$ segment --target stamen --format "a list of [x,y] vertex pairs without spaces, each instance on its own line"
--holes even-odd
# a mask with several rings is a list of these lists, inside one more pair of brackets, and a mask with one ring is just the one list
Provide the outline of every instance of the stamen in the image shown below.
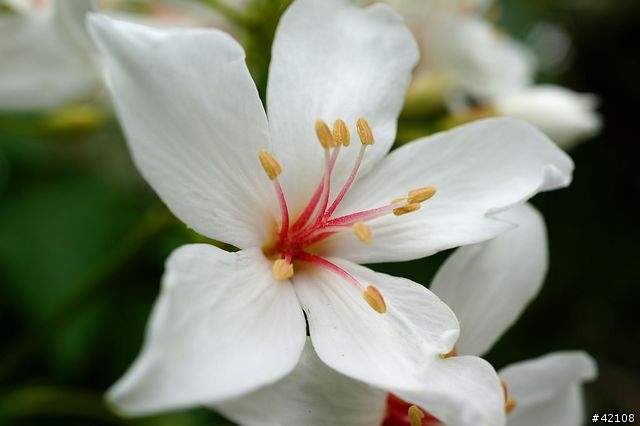
[[[328,203],[329,190],[325,191],[325,188],[329,189],[326,182],[328,177],[332,172],[340,150],[340,145],[333,152],[327,164],[326,162],[328,150],[325,150],[325,161],[326,165],[325,169],[325,173],[309,203],[303,212],[298,218],[292,227],[292,231],[297,231],[304,227],[307,223],[309,219],[316,210],[320,199],[324,200],[326,198]],[[322,208],[317,217],[322,217],[326,203]]]
[[393,209],[393,214],[397,216],[401,216],[415,211],[419,210],[421,206],[419,203],[412,203],[414,204],[409,204],[405,206],[400,207]]
[[338,266],[327,260],[319,256],[313,255],[309,253],[303,251],[297,254],[297,258],[301,260],[316,264],[320,266],[324,267],[335,273],[339,275],[348,281],[358,289],[362,292],[366,291],[363,287],[361,283],[350,274],[346,271]]
[[425,416],[425,413],[418,407],[414,405],[413,405],[409,407],[408,412],[408,416],[410,424],[410,426],[420,426],[422,425],[422,421]]
[[259,153],[259,159],[263,168],[270,180],[275,180],[279,175],[282,171],[282,167],[272,154],[267,151],[263,149]]
[[367,221],[384,216],[392,212],[396,209],[406,206],[406,199],[404,199],[388,205],[367,210],[360,212],[347,215],[332,219],[327,222],[327,227],[339,225],[342,226],[349,226],[354,224],[359,221]]
[[289,229],[289,215],[288,208],[285,196],[280,183],[278,179],[273,180],[273,182],[278,199],[279,205],[281,211],[282,221],[280,230],[279,235],[282,240],[287,234]]
[[371,307],[377,312],[382,314],[386,312],[386,304],[384,299],[382,295],[378,289],[374,285],[369,285],[364,292],[363,295],[364,298]]
[[354,181],[363,159],[365,153],[366,145],[362,145],[359,154],[353,167],[349,177],[343,186],[340,192],[324,215],[325,218],[329,218],[333,213],[340,203],[350,188]]
[[357,131],[362,145],[374,145],[374,139],[372,131],[370,125],[366,119],[361,117],[357,120],[356,125]]
[[372,242],[372,232],[371,228],[362,222],[357,222],[353,227],[356,236],[364,243],[369,244]]
[[422,188],[416,189],[409,191],[408,196],[408,201],[410,204],[415,203],[421,203],[433,197],[436,193],[436,188],[432,187],[426,187]]
[[347,147],[350,145],[350,134],[347,124],[341,119],[339,119],[334,122],[333,133],[333,137],[338,146],[342,146]]
[[320,143],[324,149],[334,148],[336,145],[333,135],[327,124],[322,120],[317,120],[315,123],[315,129],[317,137]]
[[445,354],[441,354],[440,356],[442,359],[446,359],[452,357],[458,356],[457,348],[454,346],[452,350],[449,352]]
[[275,279],[279,281],[283,281],[289,279],[294,275],[294,271],[293,264],[289,262],[285,259],[277,259],[273,264],[272,270],[272,274]]

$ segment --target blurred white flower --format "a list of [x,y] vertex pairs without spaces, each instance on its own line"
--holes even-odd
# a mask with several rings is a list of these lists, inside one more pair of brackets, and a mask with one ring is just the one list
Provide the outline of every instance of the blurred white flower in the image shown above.
[[19,110],[31,110],[52,108],[67,102],[88,96],[98,88],[101,80],[99,68],[95,61],[84,32],[84,13],[92,7],[90,1],[64,0],[54,1],[30,1],[14,2],[15,13],[0,14],[0,55],[3,59],[0,63],[0,109]]
[[85,28],[86,13],[94,9],[124,19],[162,27],[177,26],[215,26],[229,31],[233,28],[222,16],[208,7],[188,1],[173,0],[149,1],[147,13],[136,13],[126,10],[122,1],[56,0],[12,0],[6,3],[13,13],[0,13],[0,56],[5,59],[0,62],[0,110],[38,110],[55,108],[70,102],[88,100],[99,93],[103,83],[101,62],[92,46]]
[[[493,369],[481,359],[460,357],[443,363],[440,355],[450,352],[459,332],[457,320],[449,308],[424,287],[408,280],[377,273],[357,264],[416,259],[444,249],[490,239],[511,226],[490,216],[541,191],[564,187],[571,181],[572,161],[535,128],[510,119],[488,120],[409,144],[386,156],[395,138],[396,122],[417,56],[416,44],[399,17],[383,4],[360,10],[345,0],[299,0],[282,17],[274,40],[267,93],[267,117],[245,63],[242,48],[229,36],[216,30],[158,30],[94,15],[90,23],[92,34],[104,56],[115,106],[139,170],[176,216],[202,235],[240,247],[240,252],[230,253],[209,245],[188,245],[177,249],[169,258],[162,291],[151,318],[144,350],[131,368],[111,390],[109,397],[122,412],[138,414],[217,402],[249,393],[284,377],[295,368],[305,344],[307,319],[313,346],[319,358],[330,367],[350,377],[426,403],[446,399],[459,407],[443,414],[459,420],[478,418],[480,424],[501,425],[501,389]],[[482,405],[467,404],[470,395],[456,388],[452,369],[467,380],[469,393],[482,391]],[[355,122],[361,143],[349,147],[350,129]],[[324,122],[334,123],[332,132]]]
[[481,14],[487,9],[489,2],[432,0],[425,2],[418,0],[388,0],[406,19],[416,36],[422,52],[422,58],[414,87],[419,91],[429,83],[441,87],[448,105],[454,115],[473,117],[478,114],[470,110],[479,105],[483,111],[523,119],[538,127],[564,149],[570,149],[577,143],[598,133],[601,127],[601,118],[595,110],[597,105],[595,95],[577,93],[567,89],[551,86],[535,86],[534,81],[537,61],[531,49],[499,29]]
[[498,114],[522,119],[534,125],[542,130],[561,147],[566,150],[573,148],[580,141],[597,134],[601,128],[601,119],[595,111],[597,104],[597,99],[594,95],[586,94],[580,94],[562,87],[550,85],[538,85],[529,87],[519,91],[496,97],[494,104]]
[[420,41],[423,47],[423,64],[433,72],[445,73],[450,80],[453,90],[485,100],[501,94],[512,92],[530,84],[532,80],[535,67],[535,60],[532,53],[526,46],[505,34],[497,31],[493,24],[476,14],[462,13],[446,13],[435,10],[420,31]]

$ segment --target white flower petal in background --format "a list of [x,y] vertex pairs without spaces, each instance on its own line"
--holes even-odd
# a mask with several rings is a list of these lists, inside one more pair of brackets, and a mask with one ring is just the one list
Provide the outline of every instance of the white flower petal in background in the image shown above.
[[212,407],[236,423],[247,426],[272,426],[295,425],[315,426],[338,425],[361,426],[379,426],[384,415],[387,393],[347,377],[329,368],[317,356],[310,342],[308,340],[298,364],[291,374],[276,383],[242,397],[215,404]]
[[305,321],[293,289],[289,282],[277,282],[270,276],[271,265],[257,248],[230,254],[209,244],[180,246],[168,259],[162,290],[149,322],[144,348],[136,361],[129,370],[109,391],[108,399],[122,414],[137,415],[210,403],[249,392],[278,380],[290,372],[297,363],[305,341]]
[[352,235],[345,234],[336,236],[326,242],[327,249],[333,254],[359,263],[370,263],[416,259],[446,249],[490,239],[512,226],[494,218],[492,214],[528,199],[538,192],[566,186],[570,183],[573,166],[572,160],[536,129],[525,123],[509,119],[491,119],[480,121],[407,144],[394,151],[378,165],[376,169],[358,183],[348,195],[339,212],[346,212],[384,205],[394,198],[404,196],[399,187],[408,190],[428,186],[434,186],[438,191],[433,198],[425,202],[420,210],[401,217],[387,216],[372,221],[373,241],[365,246]]
[[578,93],[562,87],[550,85],[541,85],[526,88],[522,90],[500,96],[493,101],[498,114],[522,119],[536,126],[565,150],[570,149],[583,139],[596,135],[602,127],[601,118],[595,110],[597,106],[597,99],[595,95]]
[[509,426],[578,426],[584,424],[584,411],[582,399],[582,383],[595,379],[597,373],[597,369],[594,361],[588,354],[578,351],[572,352],[555,352],[536,359],[513,364],[500,371],[500,377],[507,383],[509,395],[515,399],[516,403],[514,410],[509,414]]
[[[395,139],[397,120],[418,54],[416,43],[401,19],[386,6],[378,4],[363,10],[349,4],[350,0],[295,1],[281,19],[273,44],[267,97],[268,113],[275,155],[283,164],[282,182],[293,211],[300,209],[322,176],[323,153],[319,143],[315,143],[314,122],[320,118],[332,124],[339,117],[352,127],[359,117],[364,117],[370,122],[376,142],[367,152],[360,176],[367,172],[368,164],[374,164],[386,154]],[[341,153],[336,169],[336,188],[346,177],[358,152],[355,147]],[[319,25],[318,22],[331,22],[331,25]]]
[[267,120],[255,86],[244,61],[244,53],[239,44],[226,34],[215,30],[193,29],[159,30],[95,15],[91,17],[93,34],[105,57],[111,89],[115,92],[114,102],[126,134],[128,143],[139,170],[176,216],[201,234],[242,247],[260,247],[267,240],[267,233],[271,228],[267,194],[273,191],[258,161],[257,152],[270,147]]
[[55,9],[50,5],[42,9],[27,11],[23,13],[0,15],[0,57],[9,59],[0,61],[0,109],[9,110],[32,110],[52,108],[68,102],[87,97],[97,90],[101,81],[100,71],[88,46],[79,41],[79,29],[84,21],[83,15],[91,3],[87,1],[67,0],[57,0]]
[[548,257],[546,230],[542,216],[530,205],[524,203],[496,216],[502,220],[517,225],[517,228],[510,230],[487,242],[460,248],[449,257],[439,270],[432,283],[431,290],[435,293],[456,312],[461,325],[461,335],[456,347],[459,354],[481,355],[488,351],[498,339],[516,320],[530,301],[537,295],[543,283],[547,271]]
[[481,98],[489,98],[523,88],[531,84],[535,67],[535,60],[533,54],[527,47],[506,34],[498,32],[491,23],[478,16],[471,14],[441,13],[433,17],[427,22],[418,37],[422,47],[425,65],[433,70],[446,73],[455,86],[474,96]]

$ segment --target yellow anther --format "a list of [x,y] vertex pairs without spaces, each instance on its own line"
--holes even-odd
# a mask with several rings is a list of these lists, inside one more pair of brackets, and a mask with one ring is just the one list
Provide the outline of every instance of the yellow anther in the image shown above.
[[442,359],[446,359],[452,357],[458,356],[457,348],[454,346],[452,350],[449,352],[445,354],[441,354],[440,356]]
[[284,259],[278,259],[273,263],[272,274],[276,280],[281,281],[286,280],[290,278],[294,275],[294,271],[293,264],[289,263]]
[[333,128],[333,137],[337,145],[341,145],[347,147],[349,146],[350,142],[350,134],[349,129],[345,122],[341,118],[335,121]]
[[365,118],[359,118],[356,123],[357,130],[360,140],[363,145],[370,145],[374,144],[374,139],[372,131],[370,126],[368,122]]
[[419,210],[421,206],[419,203],[413,203],[405,206],[400,207],[393,209],[393,214],[397,216],[400,216]]
[[367,244],[370,244],[372,240],[372,232],[371,228],[362,222],[357,222],[353,227],[355,233],[358,239]]
[[261,150],[259,153],[259,159],[263,168],[270,180],[276,179],[282,171],[282,167],[272,154],[265,150]]
[[384,299],[382,295],[378,289],[374,285],[369,285],[363,293],[363,297],[370,306],[377,312],[382,314],[386,312],[386,304]]
[[315,129],[317,137],[319,141],[323,148],[327,149],[335,147],[336,143],[333,136],[331,131],[326,123],[322,120],[317,120],[315,123]]
[[422,424],[422,420],[425,416],[425,413],[418,407],[414,405],[413,405],[409,407],[408,412],[408,417],[410,424],[410,426],[421,426]]
[[421,203],[433,197],[436,193],[436,189],[433,187],[424,187],[409,191],[408,196],[408,203]]

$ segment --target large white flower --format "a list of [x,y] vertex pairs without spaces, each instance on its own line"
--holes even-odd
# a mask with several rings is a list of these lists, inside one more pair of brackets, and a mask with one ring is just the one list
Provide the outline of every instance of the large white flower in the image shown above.
[[[522,205],[502,214],[503,219],[516,223],[519,227],[488,242],[461,248],[442,266],[431,287],[450,302],[460,317],[462,329],[456,347],[458,354],[481,354],[486,352],[515,319],[540,289],[547,266],[546,231],[541,217],[531,206]],[[410,425],[434,426],[439,425],[475,425],[479,422],[459,422],[460,416],[452,416],[446,411],[452,407],[470,412],[477,411],[468,405],[487,403],[481,400],[451,401],[451,393],[440,401],[405,393],[408,403],[382,391],[341,375],[323,366],[308,345],[294,373],[276,383],[245,396],[215,405],[217,409],[233,420],[244,425],[276,425],[299,424],[309,425],[338,424],[347,426]],[[552,353],[539,358],[510,365],[499,371],[507,393],[500,396],[508,413],[507,421],[510,426],[577,426],[583,423],[582,383],[595,377],[596,368],[592,359],[582,351]],[[478,382],[469,377],[459,376],[452,367],[443,377],[449,387],[464,389]],[[472,358],[467,355],[447,358],[444,363]]]
[[[458,337],[458,322],[448,307],[422,285],[372,271],[356,263],[417,259],[443,249],[487,240],[512,226],[491,215],[542,191],[568,185],[573,165],[570,159],[533,127],[511,120],[488,120],[408,144],[385,157],[395,138],[396,121],[418,52],[414,41],[400,19],[385,5],[358,9],[345,0],[299,0],[283,15],[274,41],[265,113],[246,66],[242,49],[230,36],[215,30],[158,30],[94,15],[90,29],[105,58],[116,108],[138,169],[177,217],[201,234],[238,246],[241,250],[232,254],[208,245],[189,245],[177,249],[168,260],[161,294],[153,312],[142,353],[124,377],[112,389],[109,396],[123,412],[138,414],[220,401],[245,394],[281,379],[294,369],[305,343],[306,316],[314,350],[325,364],[348,376],[401,395],[423,389],[425,378],[432,377],[443,393],[456,393],[441,376],[441,354],[449,353]],[[462,377],[482,377],[484,387],[498,387],[487,364],[461,358],[455,371]],[[349,129],[355,122],[361,143],[349,142]],[[324,123],[335,123],[333,133]]]

